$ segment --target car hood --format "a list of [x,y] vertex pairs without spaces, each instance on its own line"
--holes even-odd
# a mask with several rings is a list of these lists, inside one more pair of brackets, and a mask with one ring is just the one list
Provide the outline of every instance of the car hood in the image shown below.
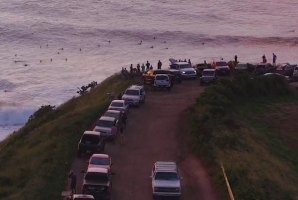
[[216,66],[216,69],[230,69],[229,66]]
[[125,99],[123,100],[127,99],[131,99],[136,100],[140,99],[140,97],[136,95],[128,95],[124,94],[122,97],[122,99]]
[[184,68],[179,70],[182,72],[196,72],[195,69],[191,68]]
[[167,187],[180,188],[180,181],[178,180],[173,180],[175,181],[171,180],[172,181],[164,180],[153,180],[153,186],[156,187]]
[[205,79],[215,79],[217,77],[213,76],[203,76],[200,78]]

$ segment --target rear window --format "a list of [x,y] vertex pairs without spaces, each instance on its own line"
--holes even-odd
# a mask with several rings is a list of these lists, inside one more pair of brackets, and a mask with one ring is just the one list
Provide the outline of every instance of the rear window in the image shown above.
[[157,172],[155,176],[155,180],[178,180],[178,176],[177,173],[171,172]]
[[216,66],[227,66],[227,63],[225,62],[216,62]]
[[95,181],[106,182],[108,181],[108,175],[104,173],[92,172],[88,172],[85,177],[85,180],[91,181]]
[[156,76],[156,80],[168,80],[168,76]]
[[114,121],[99,120],[96,121],[96,126],[106,127],[110,127],[114,126]]
[[110,165],[110,161],[109,158],[100,158],[94,157],[90,162],[90,164],[97,165]]
[[181,64],[183,65],[179,65],[180,69],[188,68],[192,68],[193,67],[189,64]]
[[139,95],[139,90],[134,90],[128,89],[130,90],[126,90],[125,94],[128,95]]
[[84,134],[82,137],[81,142],[85,144],[98,144],[100,139],[100,137],[95,135]]
[[119,102],[113,102],[112,101],[111,106],[118,107],[123,107],[123,103]]

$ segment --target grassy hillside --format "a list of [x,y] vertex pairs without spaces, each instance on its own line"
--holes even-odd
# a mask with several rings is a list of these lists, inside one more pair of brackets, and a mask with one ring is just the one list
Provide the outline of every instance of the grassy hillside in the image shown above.
[[50,106],[45,106],[36,113],[21,130],[13,134],[0,144],[0,199],[13,200],[19,199],[26,200],[38,199],[47,200],[60,199],[60,194],[64,189],[67,180],[66,175],[70,168],[71,162],[76,154],[77,144],[84,130],[88,130],[97,117],[105,111],[109,103],[109,101],[107,93],[112,92],[119,94],[131,84],[129,81],[123,80],[117,74],[104,81],[90,92],[82,96],[72,99],[55,109]]
[[221,169],[219,164],[222,162],[226,169],[227,174],[236,199],[247,200],[255,199],[264,200],[297,199],[298,195],[298,156],[297,149],[292,148],[282,140],[276,130],[267,125],[271,122],[265,120],[267,113],[273,110],[276,112],[285,105],[298,104],[298,100],[295,94],[289,90],[288,84],[281,79],[269,77],[256,78],[252,79],[246,76],[240,76],[230,80],[222,80],[216,85],[209,87],[201,97],[199,97],[196,104],[187,111],[185,123],[184,132],[188,133],[192,148],[195,153],[206,162],[206,165],[210,167],[210,173],[214,180],[218,188],[226,199],[228,199],[227,191]]

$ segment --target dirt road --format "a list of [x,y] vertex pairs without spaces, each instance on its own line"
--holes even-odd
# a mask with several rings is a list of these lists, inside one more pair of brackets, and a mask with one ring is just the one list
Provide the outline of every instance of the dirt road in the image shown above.
[[[152,166],[155,161],[176,161],[180,158],[178,164],[182,173],[183,178],[182,183],[182,199],[189,200],[209,200],[218,199],[211,185],[209,177],[199,161],[191,155],[181,157],[178,142],[176,138],[177,128],[179,116],[188,106],[194,103],[196,98],[204,89],[199,86],[199,82],[197,81],[185,81],[181,84],[175,85],[171,91],[161,91],[147,92],[146,103],[138,108],[132,108],[128,116],[127,126],[125,132],[125,141],[123,145],[118,142],[114,144],[107,144],[106,149],[106,153],[112,155],[113,163],[112,169],[115,174],[112,178],[113,185],[112,192],[112,200],[152,200],[152,195],[150,175]],[[73,165],[73,169],[78,175],[78,189],[80,188],[83,176],[79,170],[86,168],[86,159],[76,159]]]

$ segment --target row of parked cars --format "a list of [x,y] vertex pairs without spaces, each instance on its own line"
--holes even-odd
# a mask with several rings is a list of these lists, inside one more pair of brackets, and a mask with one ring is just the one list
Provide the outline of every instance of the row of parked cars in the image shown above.
[[127,115],[131,106],[139,106],[143,103],[145,103],[146,95],[144,87],[137,85],[133,85],[126,89],[121,99],[111,101],[107,111],[95,121],[93,129],[84,132],[80,139],[77,152],[78,157],[86,156],[90,156],[87,169],[84,173],[84,178],[81,190],[83,194],[76,194],[72,195],[72,200],[110,199],[111,195],[112,181],[111,176],[113,175],[112,170],[112,160],[110,156],[104,153],[106,143],[115,141],[121,131],[125,128],[126,124]]

